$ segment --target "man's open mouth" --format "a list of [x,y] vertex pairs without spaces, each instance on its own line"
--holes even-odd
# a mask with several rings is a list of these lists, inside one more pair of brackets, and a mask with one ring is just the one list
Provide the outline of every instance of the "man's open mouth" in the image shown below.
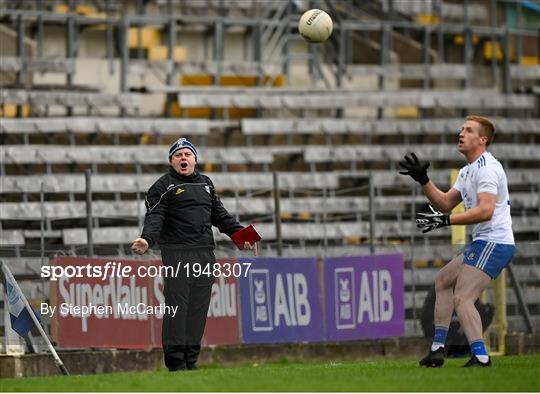
[[183,170],[184,169],[188,167],[188,163],[184,162],[182,162],[181,164],[180,162],[180,166]]

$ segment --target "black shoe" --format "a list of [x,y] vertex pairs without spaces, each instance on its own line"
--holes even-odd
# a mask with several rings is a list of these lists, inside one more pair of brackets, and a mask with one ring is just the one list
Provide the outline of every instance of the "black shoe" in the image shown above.
[[444,347],[440,347],[435,351],[430,351],[428,355],[421,359],[419,363],[420,366],[433,367],[441,367],[444,363]]
[[187,364],[187,370],[197,370],[199,369],[197,365],[198,364]]
[[481,362],[474,354],[471,358],[463,367],[490,367],[492,364],[491,359],[492,358],[488,357],[488,361],[485,363]]

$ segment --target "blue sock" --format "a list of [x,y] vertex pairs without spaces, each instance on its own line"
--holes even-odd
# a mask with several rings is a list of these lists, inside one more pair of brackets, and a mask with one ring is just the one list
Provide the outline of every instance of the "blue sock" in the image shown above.
[[487,362],[488,353],[483,340],[481,339],[476,339],[478,340],[473,340],[470,344],[471,351],[473,355],[477,356],[478,359],[483,362]]
[[442,326],[435,326],[435,330],[434,337],[432,345],[431,350],[434,351],[441,347],[444,347],[448,331],[448,327]]

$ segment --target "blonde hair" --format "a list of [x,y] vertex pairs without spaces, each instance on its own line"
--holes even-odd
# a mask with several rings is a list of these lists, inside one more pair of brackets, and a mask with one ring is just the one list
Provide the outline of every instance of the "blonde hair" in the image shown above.
[[495,127],[492,122],[488,119],[484,117],[476,115],[471,115],[466,117],[466,120],[474,121],[480,124],[480,136],[487,136],[486,148],[492,143],[494,137],[495,131]]

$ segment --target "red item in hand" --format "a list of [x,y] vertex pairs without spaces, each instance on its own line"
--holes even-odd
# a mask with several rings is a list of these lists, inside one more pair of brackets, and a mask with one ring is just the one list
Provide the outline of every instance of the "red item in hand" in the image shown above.
[[231,238],[240,250],[243,250],[245,242],[249,242],[252,245],[261,240],[262,238],[258,233],[253,225],[250,225],[240,230],[235,233],[231,235]]

